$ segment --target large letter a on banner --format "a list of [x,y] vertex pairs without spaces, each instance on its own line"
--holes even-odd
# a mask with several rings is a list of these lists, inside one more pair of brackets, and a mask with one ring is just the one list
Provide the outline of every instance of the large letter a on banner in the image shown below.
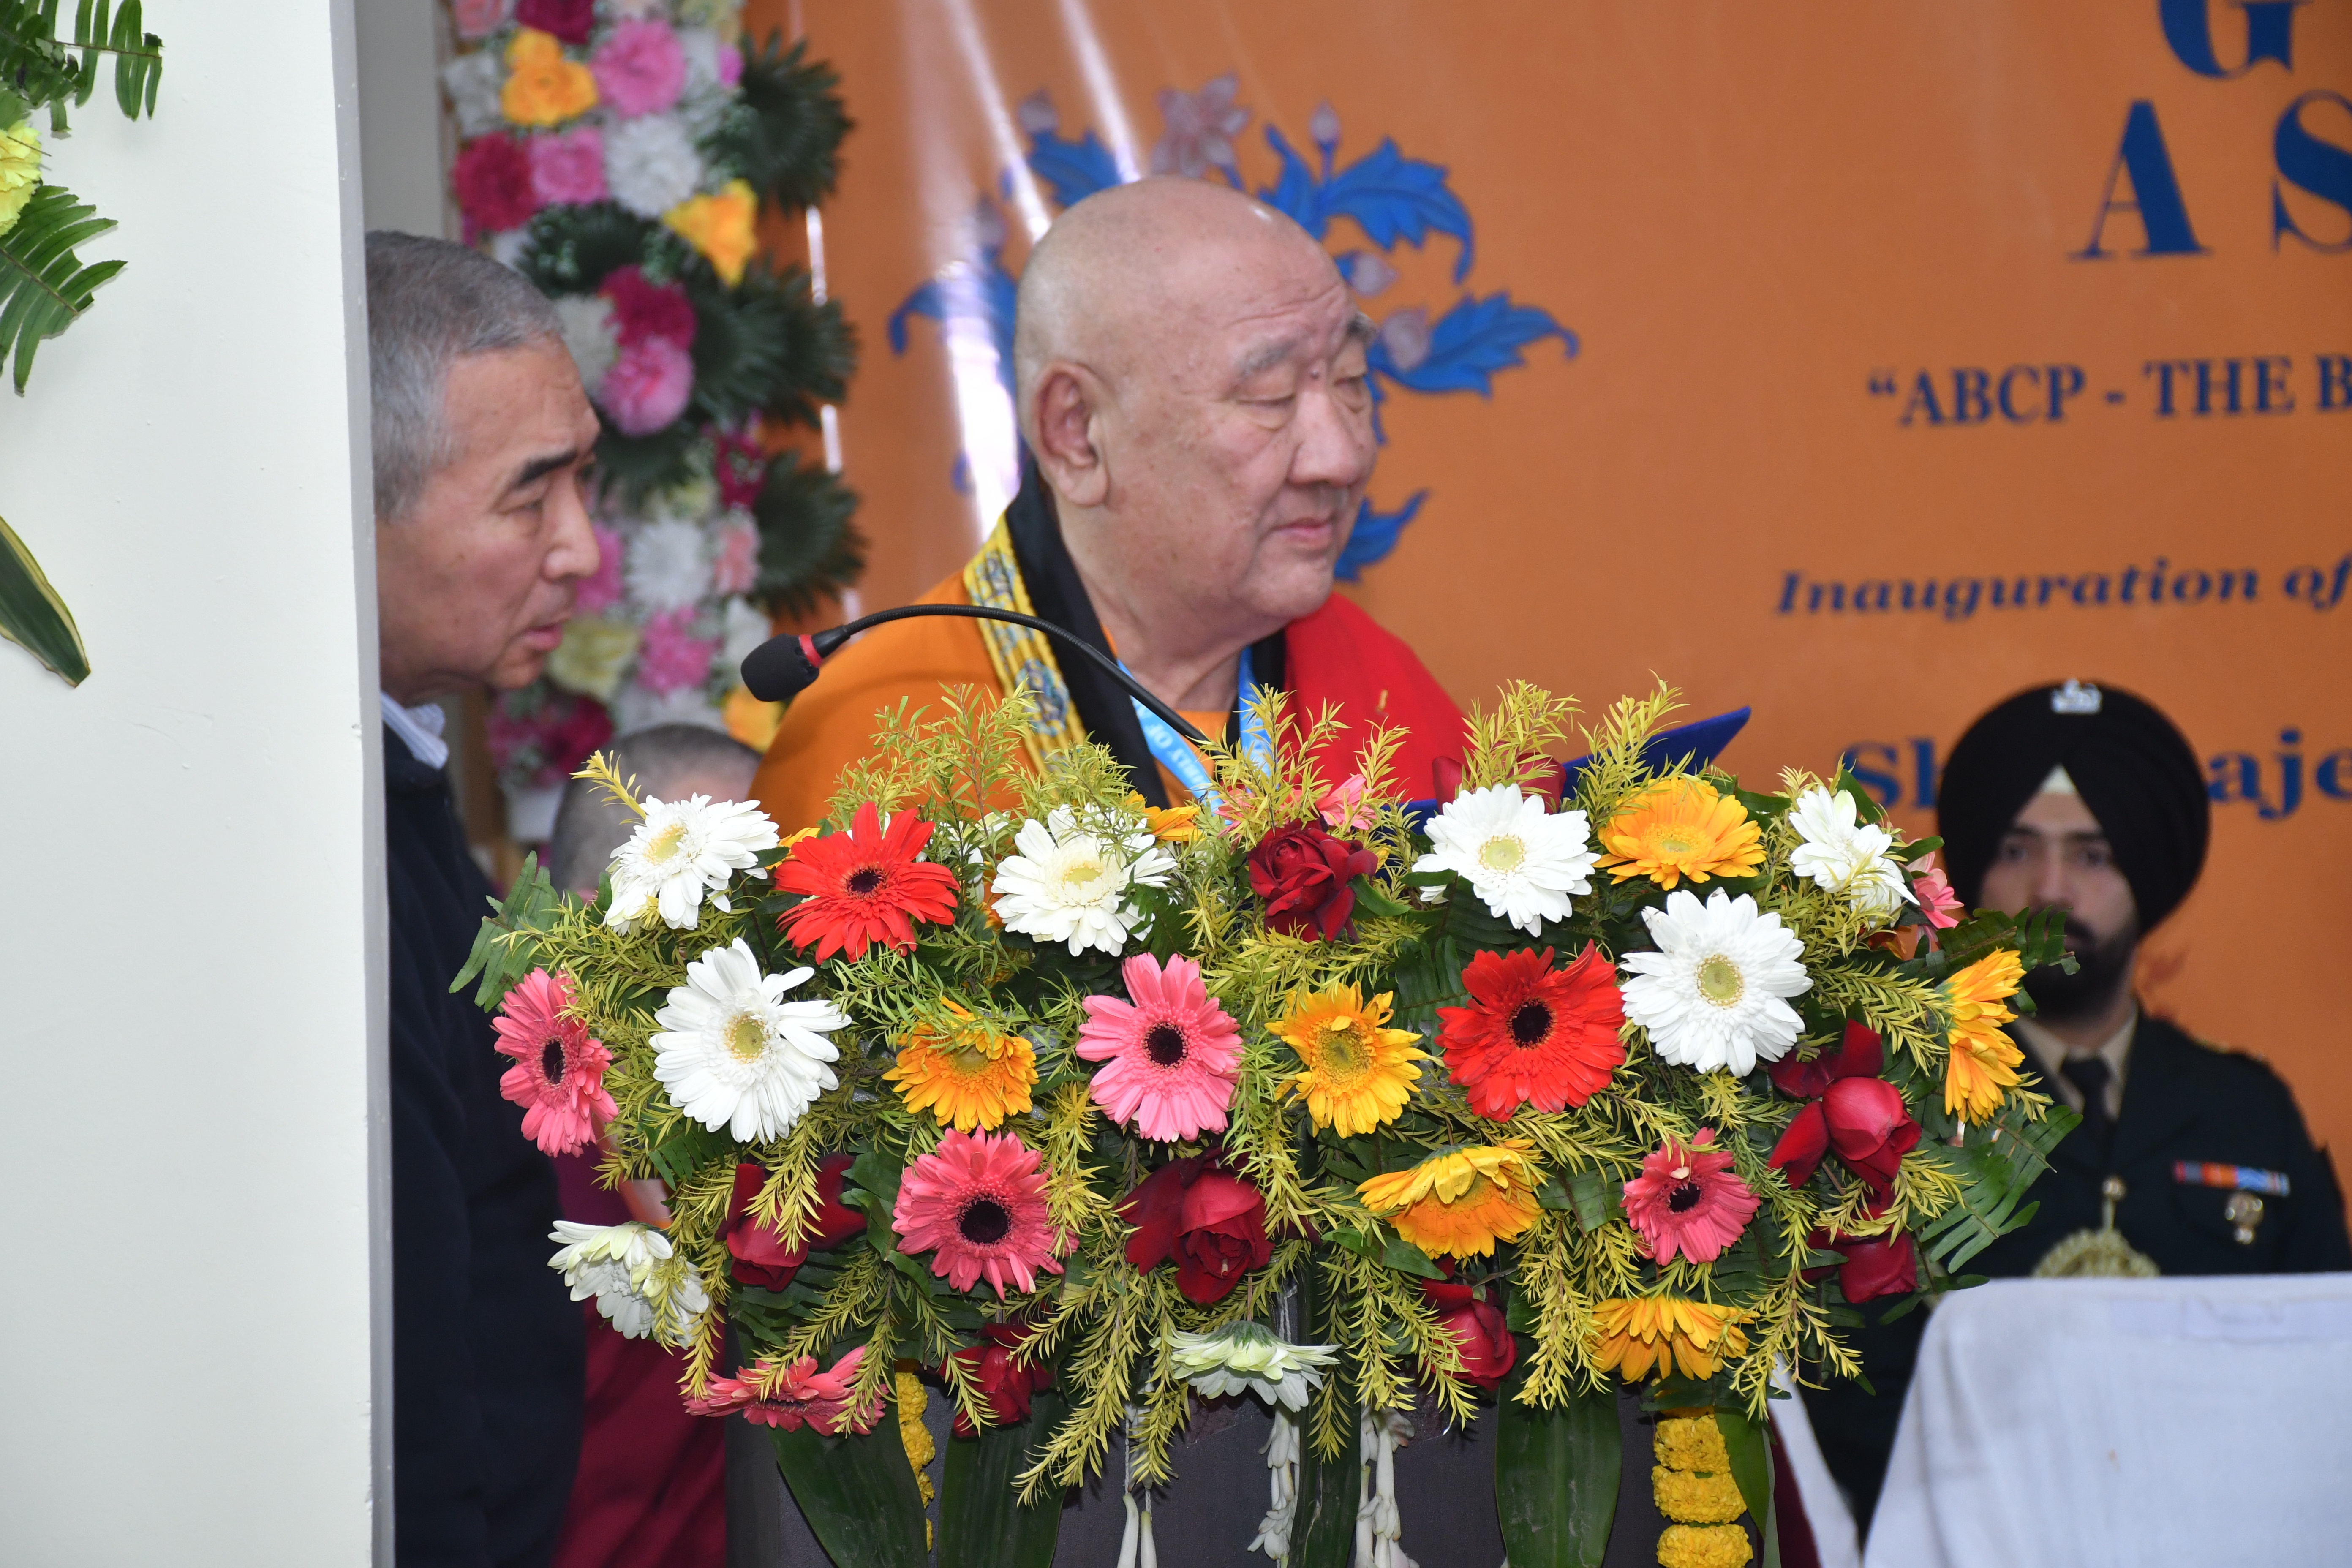
[[[2152,101],[2142,99],[2131,104],[2117,156],[2113,163],[2088,243],[2074,258],[2102,258],[2114,253],[2102,248],[2103,231],[2111,214],[2119,211],[2137,212],[2143,226],[2145,241],[2140,256],[2204,253],[2194,234]],[[2118,183],[2128,175],[2132,198],[2118,199]]]

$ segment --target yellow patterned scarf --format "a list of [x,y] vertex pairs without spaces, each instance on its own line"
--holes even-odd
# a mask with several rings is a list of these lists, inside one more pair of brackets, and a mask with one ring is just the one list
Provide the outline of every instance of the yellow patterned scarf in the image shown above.
[[[1076,713],[1049,638],[1034,629],[996,621],[982,621],[978,624],[1001,689],[1008,696],[1017,687],[1025,687],[1035,701],[1035,715],[1025,741],[1033,761],[1042,769],[1049,757],[1083,742],[1087,737]],[[965,569],[961,579],[971,604],[1033,615],[1036,614],[1024,586],[1005,524],[1001,518],[981,550]]]

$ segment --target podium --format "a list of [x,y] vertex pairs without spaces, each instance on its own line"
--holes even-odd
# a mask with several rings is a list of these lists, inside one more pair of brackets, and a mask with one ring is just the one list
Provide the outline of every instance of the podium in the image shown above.
[[2234,1563],[2352,1562],[2352,1488],[2343,1483],[2344,1455],[2352,1439],[2352,1274],[2230,1278],[1998,1281],[1953,1295],[1936,1313],[1926,1333],[1866,1552],[1865,1568],[2146,1568]]

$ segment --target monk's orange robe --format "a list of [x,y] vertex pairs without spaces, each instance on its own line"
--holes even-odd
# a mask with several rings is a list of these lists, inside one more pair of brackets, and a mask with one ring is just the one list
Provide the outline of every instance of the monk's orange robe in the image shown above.
[[[885,624],[853,640],[826,658],[815,683],[793,700],[755,778],[752,794],[785,835],[822,823],[843,769],[867,753],[878,712],[908,700],[938,715],[943,689],[962,685],[999,698],[1004,691],[977,620],[932,617]],[[1338,703],[1348,728],[1318,760],[1328,777],[1341,778],[1375,724],[1405,725],[1410,735],[1394,765],[1402,788],[1414,797],[1447,794],[1465,745],[1463,714],[1406,645],[1336,592],[1321,608],[1286,626],[1285,679],[1292,713],[1305,722],[1328,703]],[[934,586],[918,603],[971,604],[963,574]],[[1161,770],[1172,799],[1184,797]]]

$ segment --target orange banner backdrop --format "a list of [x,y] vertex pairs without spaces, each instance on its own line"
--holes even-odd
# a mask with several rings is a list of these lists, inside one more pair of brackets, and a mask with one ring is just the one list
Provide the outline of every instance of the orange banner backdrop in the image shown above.
[[2352,602],[2352,5],[2344,0],[1983,0],[1948,5],[1569,3],[1445,6],[1354,0],[811,0],[751,7],[754,30],[797,26],[840,71],[857,125],[822,235],[826,270],[866,347],[840,442],[875,549],[865,603],[902,602],[961,565],[1009,490],[1014,446],[1005,367],[1013,287],[1030,243],[1060,207],[1103,183],[1160,169],[1241,184],[1318,228],[1378,322],[1383,448],[1346,590],[1411,640],[1461,701],[1522,675],[1600,703],[1665,676],[1701,714],[1751,704],[1757,717],[1727,761],[1751,775],[1853,760],[1914,834],[1930,831],[1937,763],[1972,717],[2018,687],[2072,676],[2130,686],[2171,712],[2210,763],[2218,829],[2201,889],[2143,951],[2143,994],[2198,1034],[2266,1056],[2292,1081],[2318,1138],[2352,1140],[2352,1026],[2341,994],[2352,931],[2352,700],[2344,679]]

